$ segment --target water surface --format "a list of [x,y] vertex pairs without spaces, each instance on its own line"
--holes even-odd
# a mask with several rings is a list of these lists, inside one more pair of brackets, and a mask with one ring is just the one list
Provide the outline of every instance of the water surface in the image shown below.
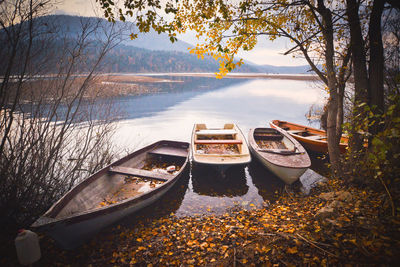
[[[250,128],[259,127],[266,127],[271,120],[276,119],[285,120],[302,124],[308,124],[305,116],[311,105],[322,106],[325,95],[315,82],[277,79],[226,79],[218,80],[214,78],[200,77],[187,77],[165,76],[166,79],[182,82],[160,83],[149,84],[154,87],[156,92],[148,95],[120,97],[116,101],[125,116],[119,123],[114,143],[123,149],[131,151],[162,139],[167,139],[190,142],[190,137],[194,123],[205,123],[210,126],[222,127],[224,123],[235,123],[239,126],[246,137]],[[283,183],[274,175],[262,166],[255,160],[245,168],[228,172],[224,179],[211,170],[190,168],[187,173],[175,187],[161,199],[151,206],[143,211],[140,216],[145,216],[174,213],[178,216],[209,214],[222,214],[238,207],[250,209],[260,207],[274,201],[282,191]]]
[[169,79],[182,79],[184,83],[157,84],[160,92],[142,96],[123,97],[117,100],[125,114],[125,118],[120,124],[116,138],[116,142],[127,147],[134,145],[145,145],[161,139],[170,139],[184,141],[189,141],[194,123],[206,123],[207,125],[219,127],[228,122],[237,123],[245,135],[251,127],[267,126],[269,121],[276,119],[286,120],[304,124],[308,123],[305,116],[311,105],[322,105],[324,98],[323,90],[317,88],[315,82],[273,79],[226,79],[218,80],[214,78],[198,77],[169,77]]

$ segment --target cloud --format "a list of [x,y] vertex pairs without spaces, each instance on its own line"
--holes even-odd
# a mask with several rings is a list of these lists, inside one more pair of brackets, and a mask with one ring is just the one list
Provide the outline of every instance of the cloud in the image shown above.
[[57,14],[66,14],[70,15],[87,16],[96,16],[98,12],[99,6],[100,5],[92,0],[86,1],[88,0],[81,0],[69,1],[65,0],[58,3],[57,8],[54,13]]
[[71,14],[66,12],[65,10],[55,9],[53,13],[55,15],[71,15]]
[[[265,38],[259,38],[258,42],[256,46],[253,50],[249,51],[240,51],[237,56],[239,58],[250,61],[257,64],[262,65],[289,66],[293,66],[308,65],[305,59],[301,58],[293,58],[291,54],[286,56],[282,55],[282,54],[294,46],[287,39],[281,38],[271,41]],[[189,31],[184,34],[180,34],[176,37],[181,40],[196,46],[197,43],[201,42],[196,39],[196,33],[193,31]]]

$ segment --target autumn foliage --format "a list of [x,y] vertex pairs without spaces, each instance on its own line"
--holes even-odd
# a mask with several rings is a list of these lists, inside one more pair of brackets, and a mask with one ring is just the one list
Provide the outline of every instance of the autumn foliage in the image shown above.
[[124,226],[117,226],[100,234],[84,247],[74,251],[61,251],[47,238],[42,240],[43,259],[40,266],[71,265],[163,266],[167,265],[178,266],[193,266],[204,265],[219,266],[264,265],[271,266],[275,264],[295,266],[309,265],[374,264],[390,264],[399,260],[398,245],[400,216],[388,218],[385,212],[389,208],[382,193],[367,191],[358,188],[346,186],[337,180],[330,180],[325,184],[321,184],[307,196],[297,191],[285,193],[274,203],[259,210],[251,204],[248,209],[237,208],[221,216],[212,215],[185,217],[177,217],[173,213],[156,219],[140,219]]

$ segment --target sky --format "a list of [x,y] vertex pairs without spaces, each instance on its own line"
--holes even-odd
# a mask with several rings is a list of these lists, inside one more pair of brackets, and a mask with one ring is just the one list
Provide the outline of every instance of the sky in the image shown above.
[[[243,51],[238,53],[238,57],[256,64],[262,65],[291,66],[308,65],[305,59],[301,58],[294,58],[290,55],[284,55],[282,54],[294,46],[284,39],[278,39],[273,42],[266,39],[266,37],[260,37],[256,46],[252,51]],[[94,0],[65,0],[59,2],[55,7],[54,14],[63,14],[85,16],[95,16],[102,17],[102,14],[98,7],[98,3]],[[195,37],[195,33],[191,32],[177,37],[179,39],[196,46],[197,41]]]

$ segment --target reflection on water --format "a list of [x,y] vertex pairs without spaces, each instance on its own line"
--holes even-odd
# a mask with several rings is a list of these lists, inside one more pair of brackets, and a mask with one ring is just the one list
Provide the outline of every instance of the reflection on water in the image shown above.
[[254,158],[249,166],[249,172],[252,178],[253,183],[258,190],[258,194],[262,197],[264,201],[271,203],[275,202],[279,195],[279,194],[284,186],[284,183],[274,174],[265,168],[258,160]]
[[137,118],[141,118],[157,114],[197,96],[205,93],[209,91],[216,90],[231,85],[245,83],[247,80],[229,79],[218,80],[214,78],[201,77],[168,77],[169,80],[176,81],[178,80],[183,82],[159,83],[146,83],[146,91],[151,91],[156,93],[147,94],[138,96],[126,96],[118,98],[116,100],[124,111],[124,120],[128,120]]
[[[229,212],[237,207],[247,209],[259,208],[263,206],[267,206],[277,200],[284,190],[284,184],[279,178],[269,171],[257,160],[253,160],[246,168],[236,169],[237,173],[231,172],[224,178],[219,175],[212,169],[200,169],[194,170],[190,165],[180,179],[171,190],[153,204],[126,218],[117,223],[129,227],[134,227],[138,222],[147,223],[154,219],[172,215],[173,214],[179,217],[184,216],[193,216],[211,214],[220,215]],[[310,168],[300,179],[303,183],[301,190],[307,194],[314,184],[324,178]]]
[[[238,207],[248,209],[262,206],[264,202],[257,189],[252,182],[247,167],[242,172],[242,177],[226,175],[226,177],[216,176],[214,171],[211,172],[211,177],[206,174],[200,177],[191,170],[191,176],[185,196],[179,208],[176,212],[176,216],[186,216],[210,214],[220,215]],[[233,178],[232,183],[238,184],[239,188],[234,188],[230,181],[229,177]],[[204,182],[199,180],[204,178],[208,183],[208,187]],[[199,192],[199,183],[200,182],[201,192]],[[215,180],[211,178],[215,176]],[[225,183],[225,189],[223,186]]]
[[[152,95],[124,97],[117,100],[126,117],[118,124],[118,133],[115,138],[115,143],[119,145],[124,149],[135,149],[161,139],[170,139],[182,141],[190,141],[190,136],[194,123],[206,123],[210,126],[220,126],[227,122],[237,123],[245,135],[251,127],[266,126],[268,122],[274,119],[278,119],[297,122],[303,124],[308,124],[305,115],[312,104],[321,105],[324,96],[322,90],[317,89],[313,83],[304,81],[264,79],[226,79],[218,80],[214,78],[192,77],[171,77],[175,79],[185,79],[184,83],[169,83],[157,84],[160,88],[160,92]],[[301,99],[297,95],[304,95]]]
[[[306,113],[311,105],[318,105],[322,104],[324,96],[322,91],[317,89],[313,83],[305,81],[265,79],[226,79],[218,80],[214,78],[196,77],[165,77],[169,79],[180,80],[184,82],[162,83],[156,83],[150,86],[155,86],[158,93],[148,95],[123,97],[116,99],[125,114],[124,119],[120,121],[114,143],[124,150],[133,150],[162,139],[169,139],[189,142],[194,123],[205,123],[212,127],[220,127],[225,123],[230,122],[238,124],[246,137],[250,128],[266,126],[269,121],[276,119],[291,121],[307,125]],[[227,174],[224,178],[216,174],[213,170],[190,168],[177,184],[164,196],[154,204],[138,213],[124,220],[126,224],[133,224],[135,220],[140,219],[148,220],[152,218],[167,215],[173,213],[178,216],[187,216],[207,214],[222,214],[238,207],[248,209],[264,206],[265,202],[274,203],[283,190],[284,185],[279,178],[267,170],[258,162],[254,160],[249,166]],[[313,166],[319,162],[313,161]]]
[[249,186],[246,183],[244,167],[237,168],[231,167],[226,173],[224,177],[210,168],[202,168],[198,167],[196,168],[192,168],[191,176],[192,180],[192,184],[194,193],[201,195],[216,196],[221,197],[230,197],[241,196],[245,195],[248,191]]

